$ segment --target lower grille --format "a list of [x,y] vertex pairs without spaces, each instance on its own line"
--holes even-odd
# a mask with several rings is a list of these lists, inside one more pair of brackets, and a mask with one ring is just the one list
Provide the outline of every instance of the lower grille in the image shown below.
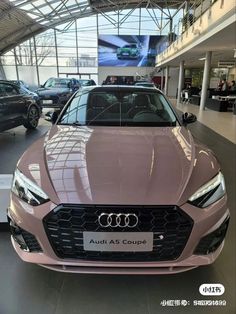
[[21,228],[8,217],[8,220],[10,224],[10,227],[11,233],[16,242],[20,245],[21,249],[26,250],[30,252],[42,252],[42,250],[37,240],[34,235],[25,230]]
[[229,217],[227,217],[227,219],[222,223],[220,227],[211,233],[210,233],[201,239],[197,247],[194,252],[194,254],[199,255],[205,255],[213,252],[217,250],[225,238],[228,227],[229,221]]
[[[176,206],[119,206],[72,205],[68,205],[64,204],[57,207],[45,217],[43,221],[46,233],[53,249],[56,255],[63,259],[69,258],[78,259],[104,261],[156,261],[175,260],[180,256],[189,238],[193,225],[193,220],[184,212]],[[153,245],[153,251],[149,252],[123,252],[85,251],[83,248],[83,231],[104,232],[153,232],[154,236]],[[138,225],[134,228],[110,227],[104,228],[99,225],[98,218],[103,212],[108,213],[133,213],[137,215],[139,219]]]
[[27,246],[30,252],[41,252],[42,250],[36,238],[35,237],[35,236],[28,232],[22,229],[22,235]]

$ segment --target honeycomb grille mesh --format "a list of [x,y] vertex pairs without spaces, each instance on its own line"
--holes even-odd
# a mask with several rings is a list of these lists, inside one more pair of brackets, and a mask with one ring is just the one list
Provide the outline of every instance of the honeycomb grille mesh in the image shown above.
[[[68,205],[64,204],[57,207],[44,218],[44,227],[52,247],[57,256],[63,259],[69,258],[86,260],[109,261],[156,261],[175,260],[180,256],[187,242],[193,226],[193,220],[177,206],[114,206]],[[83,248],[83,231],[102,232],[153,232],[153,251],[149,252],[105,252],[85,251]],[[109,227],[105,228],[101,227],[98,222],[99,214],[104,213],[133,213],[137,215],[139,219],[138,225],[134,228]]]
[[42,250],[36,238],[35,237],[35,236],[28,232],[22,229],[21,228],[22,235],[27,246],[30,252],[41,252]]

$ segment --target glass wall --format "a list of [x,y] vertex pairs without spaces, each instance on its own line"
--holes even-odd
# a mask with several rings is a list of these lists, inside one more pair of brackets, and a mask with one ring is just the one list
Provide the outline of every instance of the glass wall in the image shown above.
[[31,38],[18,46],[1,57],[1,61],[4,67],[7,79],[19,79],[23,80],[33,88],[43,83],[50,77],[66,77],[91,78],[98,82],[98,35],[102,34],[127,35],[167,35],[170,30],[170,24],[168,20],[168,14],[173,13],[174,10],[163,12],[159,9],[136,8],[134,9],[99,14],[71,21],[60,25],[53,29],[48,30],[36,36]]

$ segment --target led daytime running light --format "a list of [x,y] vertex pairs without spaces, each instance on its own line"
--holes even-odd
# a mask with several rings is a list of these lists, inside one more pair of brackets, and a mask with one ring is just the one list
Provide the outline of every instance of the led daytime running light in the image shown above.
[[219,185],[221,184],[222,186],[222,188],[225,192],[225,184],[223,175],[220,171],[219,174],[212,179],[206,184],[204,185],[196,192],[189,198],[190,203],[191,202],[199,198],[215,188]]

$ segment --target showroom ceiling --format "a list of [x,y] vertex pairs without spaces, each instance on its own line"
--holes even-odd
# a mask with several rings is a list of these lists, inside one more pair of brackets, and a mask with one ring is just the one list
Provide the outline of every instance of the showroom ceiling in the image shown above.
[[[170,9],[176,9],[186,1],[174,0],[93,0],[27,0],[0,0],[0,55],[6,52],[33,35],[36,35],[49,28],[53,28],[60,24],[62,24],[78,18],[89,16],[97,13],[104,14],[110,11],[116,11],[141,7],[153,9],[167,9],[167,15]],[[190,2],[193,0],[187,0]]]

